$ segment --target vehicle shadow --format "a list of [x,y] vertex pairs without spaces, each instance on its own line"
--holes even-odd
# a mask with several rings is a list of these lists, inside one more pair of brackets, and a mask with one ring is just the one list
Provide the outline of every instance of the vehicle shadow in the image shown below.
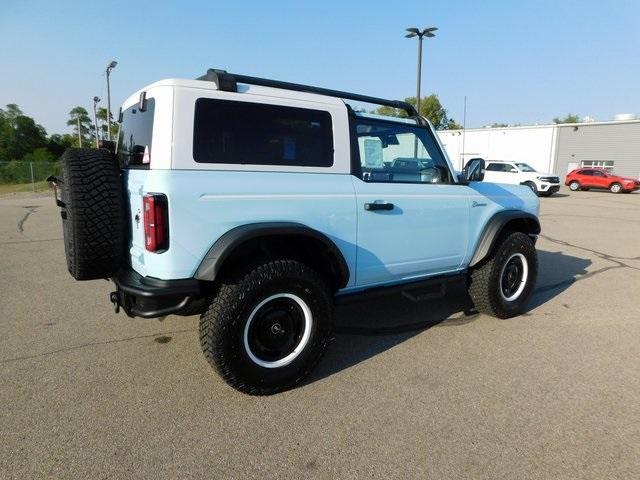
[[[340,372],[388,350],[434,327],[462,327],[482,317],[474,309],[463,282],[450,285],[444,297],[428,302],[413,302],[401,294],[392,295],[336,307],[334,319],[334,338],[325,356],[318,367],[304,384],[309,384]],[[591,260],[571,256],[563,253],[538,250],[539,274],[536,288],[528,306],[528,311],[539,307],[564,291],[586,273],[586,268],[591,264]]]

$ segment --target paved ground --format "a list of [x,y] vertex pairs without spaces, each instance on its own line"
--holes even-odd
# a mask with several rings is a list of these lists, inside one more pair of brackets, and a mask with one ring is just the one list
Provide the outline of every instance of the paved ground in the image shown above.
[[[314,376],[301,388],[265,399],[237,394],[218,379],[199,352],[196,318],[169,317],[163,322],[115,316],[106,298],[111,286],[103,281],[75,283],[65,270],[59,219],[51,197],[4,197],[0,205],[0,478],[344,478],[559,478],[625,479],[640,478],[640,194],[620,195],[592,192],[564,193],[542,201],[543,238],[538,242],[541,274],[529,314],[505,321],[478,315],[463,317],[464,294],[453,291],[444,302],[416,305],[397,298],[341,309],[337,315],[341,330]],[[384,335],[370,327],[391,327],[422,321],[429,329]]]

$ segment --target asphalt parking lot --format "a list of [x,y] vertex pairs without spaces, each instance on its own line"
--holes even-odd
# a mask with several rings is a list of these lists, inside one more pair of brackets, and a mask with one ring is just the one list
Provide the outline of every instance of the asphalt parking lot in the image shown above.
[[[509,321],[462,313],[467,301],[463,292],[452,290],[443,301],[413,304],[399,296],[338,309],[336,338],[317,370],[303,387],[271,397],[249,397],[231,390],[214,373],[199,350],[196,317],[169,317],[162,322],[115,315],[106,295],[112,290],[106,281],[75,282],[66,271],[58,212],[50,196],[12,196],[0,198],[0,446],[0,478],[372,478],[525,478],[628,479],[640,477],[640,196],[562,190],[560,195],[541,199],[542,235],[538,243],[540,275],[529,313]],[[423,328],[404,332],[403,325],[420,323]]]

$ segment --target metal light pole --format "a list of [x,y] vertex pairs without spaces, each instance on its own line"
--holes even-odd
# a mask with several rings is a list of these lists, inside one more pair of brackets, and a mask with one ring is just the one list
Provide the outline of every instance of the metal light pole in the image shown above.
[[95,96],[93,98],[94,121],[94,125],[96,141],[96,148],[99,148],[99,135],[98,131],[97,114],[96,106],[101,100],[99,97]]
[[410,32],[404,36],[407,38],[412,38],[417,36],[419,41],[418,48],[417,77],[416,109],[420,115],[420,94],[421,80],[422,58],[422,45],[423,37],[431,38],[435,36],[434,32],[439,29],[435,27],[431,27],[421,30],[417,28],[413,27],[414,28],[407,28],[406,31]]
[[107,94],[107,127],[108,125],[107,132],[108,140],[111,141],[111,131],[110,127],[111,125],[110,120],[111,120],[110,97],[110,82],[109,84],[110,72],[117,66],[117,61],[111,61],[108,65],[106,69]]

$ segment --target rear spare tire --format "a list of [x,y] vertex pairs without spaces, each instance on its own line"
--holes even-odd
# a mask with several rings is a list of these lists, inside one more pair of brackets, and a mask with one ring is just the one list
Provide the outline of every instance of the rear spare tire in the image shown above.
[[119,167],[113,154],[105,150],[68,148],[61,157],[62,177],[62,212],[65,253],[68,270],[76,280],[88,280],[111,277],[118,269],[123,256],[124,244],[125,215],[123,190]]

